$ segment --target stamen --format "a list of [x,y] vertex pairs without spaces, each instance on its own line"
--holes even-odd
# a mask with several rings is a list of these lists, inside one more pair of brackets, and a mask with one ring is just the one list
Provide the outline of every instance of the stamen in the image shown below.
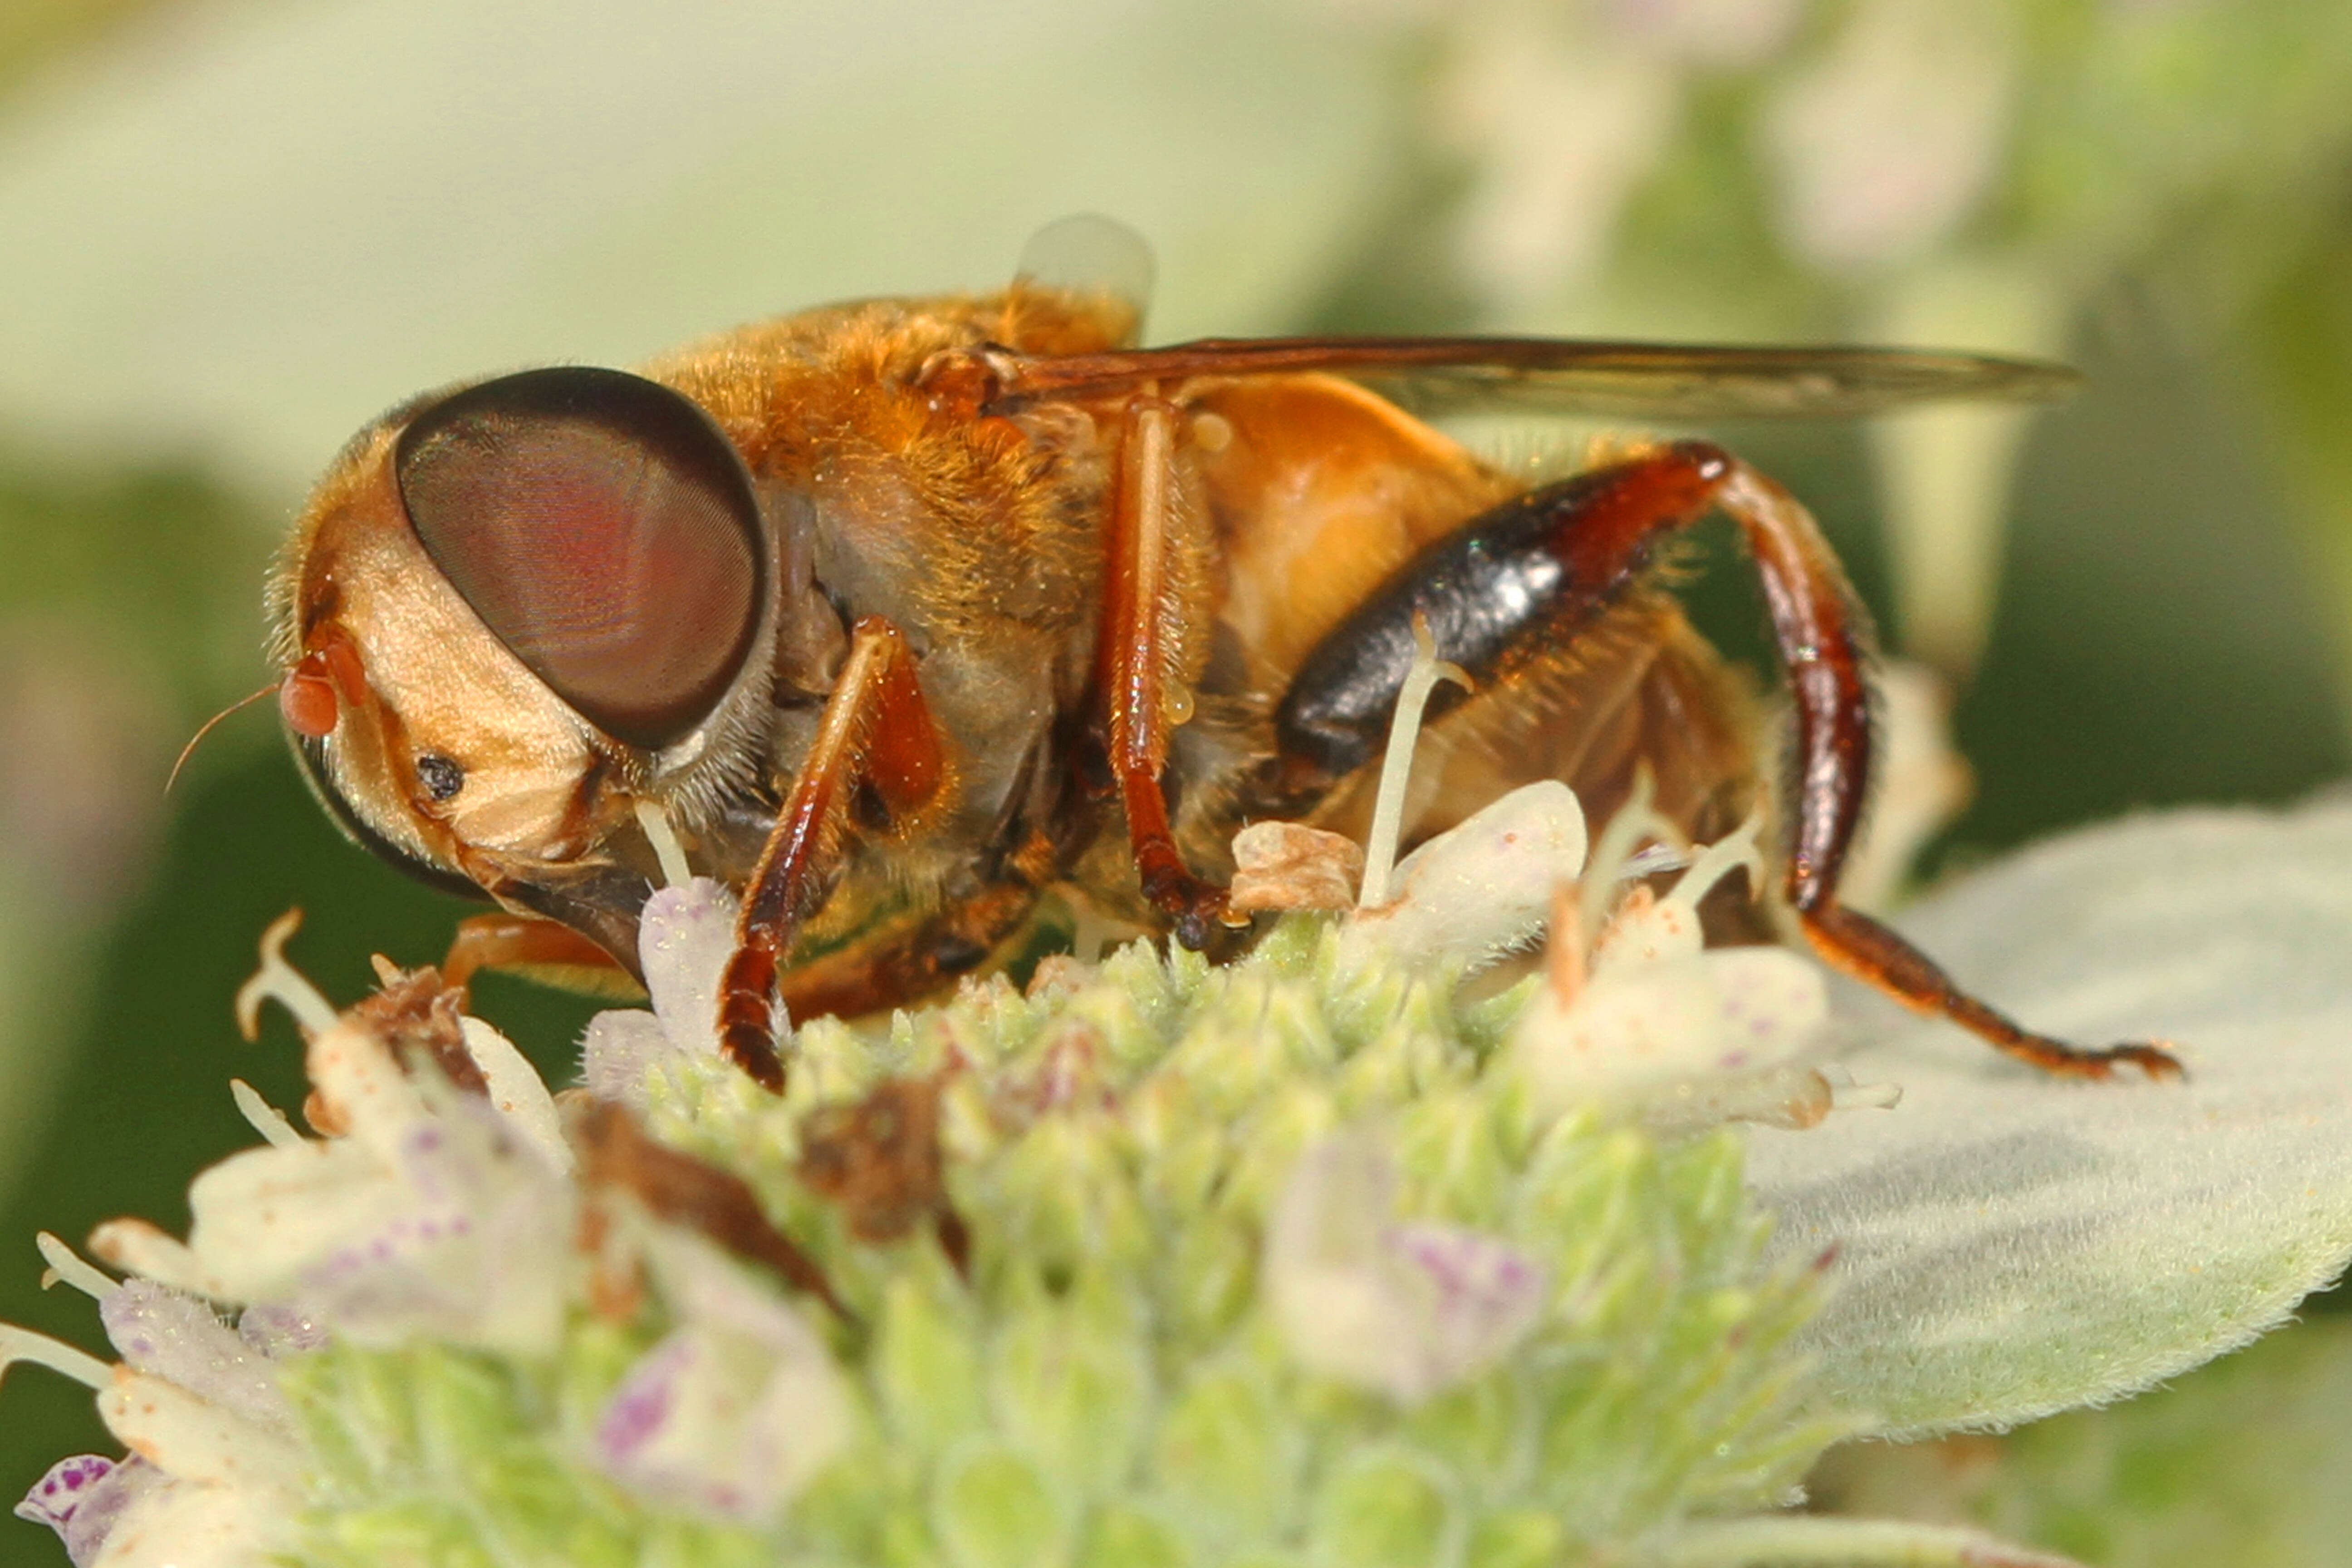
[[259,1010],[264,1001],[276,1000],[291,1014],[308,1037],[333,1027],[339,1016],[322,994],[284,959],[281,949],[300,926],[300,910],[290,910],[266,931],[260,942],[260,969],[241,986],[235,1002],[236,1017],[246,1040],[257,1039]]
[[101,1300],[118,1289],[118,1282],[93,1265],[84,1260],[56,1235],[45,1231],[37,1234],[37,1246],[49,1267],[42,1275],[41,1285],[45,1291],[58,1283],[66,1283],[96,1300]]
[[683,847],[661,806],[650,799],[640,797],[634,802],[635,814],[657,858],[666,886],[679,887],[690,880],[693,875]]
[[272,1106],[245,1080],[234,1078],[229,1081],[232,1097],[240,1112],[258,1134],[273,1147],[300,1147],[305,1141],[283,1113]]
[[1378,908],[1387,900],[1389,878],[1395,862],[1412,759],[1428,698],[1439,679],[1450,680],[1467,690],[1475,689],[1470,676],[1457,666],[1436,658],[1434,642],[1423,616],[1417,612],[1412,621],[1416,652],[1399,695],[1382,764],[1358,902],[1359,909]]
[[1582,929],[1592,932],[1605,929],[1619,886],[1639,874],[1634,868],[1644,864],[1651,850],[1634,851],[1647,840],[1655,840],[1681,858],[1689,856],[1686,842],[1677,828],[1654,808],[1654,786],[1648,768],[1639,767],[1628,800],[1608,821],[1589,856],[1580,889],[1579,913]]
[[1653,844],[1639,850],[1624,862],[1616,874],[1614,880],[1620,883],[1643,880],[1652,876],[1685,868],[1694,863],[1696,857],[1689,849],[1669,845]]
[[0,1323],[0,1376],[9,1367],[21,1363],[42,1365],[102,1393],[113,1385],[114,1374],[111,1365],[60,1341],[10,1324]]
[[1734,830],[1703,849],[1667,895],[1667,900],[1695,908],[1715,884],[1743,865],[1748,870],[1751,890],[1762,890],[1766,862],[1758,841],[1765,819],[1760,805]]

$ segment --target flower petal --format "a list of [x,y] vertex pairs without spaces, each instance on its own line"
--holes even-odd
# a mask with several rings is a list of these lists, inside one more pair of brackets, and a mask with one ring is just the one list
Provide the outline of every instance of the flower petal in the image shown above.
[[207,1303],[152,1281],[131,1279],[100,1301],[100,1317],[109,1337],[131,1368],[166,1379],[249,1420],[274,1426],[285,1426],[290,1417],[267,1357],[215,1316]]
[[1456,1226],[1420,1222],[1396,1225],[1390,1216],[1399,1184],[1393,1157],[1371,1136],[1359,1132],[1325,1139],[1299,1159],[1276,1207],[1265,1246],[1265,1279],[1269,1303],[1293,1357],[1314,1373],[1379,1391],[1405,1405],[1417,1404],[1487,1370],[1519,1344],[1538,1323],[1545,1300],[1546,1273],[1539,1262],[1501,1238]]
[[667,1232],[654,1240],[656,1268],[681,1324],[637,1362],[605,1403],[593,1432],[593,1453],[606,1473],[652,1500],[749,1523],[768,1520],[838,1452],[849,1434],[849,1403],[824,1342],[791,1305],[694,1237]]
[[1392,894],[1378,907],[1356,910],[1341,926],[1342,963],[1358,968],[1386,955],[1392,962],[1414,963],[1448,955],[1475,965],[1499,957],[1541,931],[1557,888],[1578,876],[1588,848],[1583,813],[1567,785],[1549,781],[1521,787],[1421,845],[1395,867],[1390,880]]
[[513,1130],[557,1172],[569,1172],[573,1155],[562,1136],[560,1119],[551,1093],[534,1068],[505,1036],[480,1019],[467,1016],[461,1021],[467,1050],[483,1074],[490,1104],[506,1117]]
[[114,1522],[90,1568],[265,1568],[282,1560],[269,1551],[279,1526],[270,1505],[254,1493],[234,1487],[201,1485],[167,1479],[139,1492]]
[[105,1244],[140,1236],[142,1221],[113,1221],[92,1238],[101,1256],[188,1288],[240,1300],[282,1300],[292,1291],[309,1260],[334,1247],[343,1237],[388,1222],[404,1199],[373,1154],[350,1139],[284,1148],[266,1147],[245,1151],[205,1170],[190,1186],[189,1203],[193,1217],[187,1251],[195,1266],[193,1280],[184,1270],[157,1273],[169,1250],[167,1238],[140,1254]]
[[678,1053],[654,1014],[641,1009],[610,1009],[593,1016],[582,1041],[582,1079],[590,1093],[599,1099],[622,1102],[641,1112],[646,1106],[646,1075],[656,1062]]
[[303,1473],[300,1450],[287,1437],[158,1376],[125,1370],[98,1397],[99,1414],[114,1436],[142,1458],[175,1479],[265,1493],[292,1492]]
[[654,1013],[670,1042],[681,1050],[715,1053],[719,983],[735,947],[736,898],[720,884],[708,878],[697,878],[681,886],[658,889],[649,897],[640,917],[639,953]]
[[1542,1101],[1556,1110],[1588,1101],[1626,1102],[1666,1093],[1681,1084],[1779,1067],[1812,1040],[1828,1012],[1822,971],[1804,958],[1775,948],[1722,949],[1692,958],[1604,967],[1566,1007],[1548,990],[1533,998],[1514,1033],[1514,1050]]
[[98,1455],[77,1455],[56,1463],[13,1510],[17,1518],[48,1525],[57,1532],[74,1568],[91,1568],[118,1520],[139,1497],[165,1479],[160,1470],[135,1457],[119,1462]]
[[570,1260],[572,1189],[509,1136],[504,1121],[477,1100],[456,1100],[442,1118],[415,1126],[404,1143],[398,1180],[387,1175],[364,1213],[331,1237],[331,1245],[303,1260],[298,1300],[332,1330],[362,1343],[387,1346],[424,1334],[525,1356],[547,1353],[560,1337]]
[[1901,1083],[1900,1107],[1801,1133],[1756,1134],[1750,1180],[1781,1212],[1780,1247],[1808,1255],[1835,1248],[1838,1289],[1809,1334],[1834,1397],[1875,1413],[1892,1435],[1999,1426],[2139,1390],[2244,1342],[2277,1322],[2352,1257],[2352,805],[2335,799],[2289,813],[2191,811],[2137,819],[2052,841],[1923,904],[1904,923],[1959,977],[2036,1025],[2089,1042],[2159,1037],[2180,1042],[2187,1083],[2063,1081],[2000,1058],[1948,1026],[1916,1025],[1852,1058],[1862,1076]]

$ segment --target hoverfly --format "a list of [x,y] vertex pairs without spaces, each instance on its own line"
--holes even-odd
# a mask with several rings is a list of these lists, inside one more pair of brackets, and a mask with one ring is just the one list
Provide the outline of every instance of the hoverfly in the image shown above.
[[994,295],[847,303],[740,329],[629,373],[574,366],[526,371],[425,395],[368,426],[334,461],[292,534],[271,585],[281,712],[316,793],[354,838],[405,870],[503,907],[462,931],[450,967],[637,966],[636,922],[657,868],[640,806],[656,806],[703,871],[743,895],[719,1013],[725,1052],[771,1089],[783,1081],[772,1011],[856,1015],[918,999],[1003,956],[1052,889],[1199,949],[1234,951],[1247,934],[1223,891],[1235,828],[1265,816],[1355,827],[1421,623],[1477,688],[1432,710],[1433,772],[1409,832],[1423,837],[1523,782],[1557,777],[1603,816],[1647,773],[1660,810],[1696,840],[1719,837],[1765,797],[1750,700],[1658,581],[1661,552],[1717,509],[1735,520],[1760,577],[1795,715],[1778,900],[1820,956],[2044,1069],[2082,1076],[2179,1070],[2154,1045],[2080,1049],[2022,1029],[1836,893],[1871,776],[1870,630],[1808,511],[1780,485],[1711,443],[1675,440],[1534,489],[1484,464],[1376,387],[1430,405],[1645,417],[1850,416],[1940,399],[2051,400],[2074,383],[2063,368],[1997,358],[1859,348],[1733,348],[1519,339],[1309,338],[1134,345],[1140,306],[1116,289],[1048,283],[1035,266]]

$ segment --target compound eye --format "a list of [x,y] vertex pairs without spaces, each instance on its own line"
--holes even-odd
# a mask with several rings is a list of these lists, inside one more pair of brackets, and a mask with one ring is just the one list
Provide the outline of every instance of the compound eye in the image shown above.
[[509,375],[453,395],[410,423],[396,447],[396,479],[412,527],[438,569],[496,637],[563,701],[611,736],[652,750],[679,740],[708,717],[748,657],[763,587],[759,512],[749,476],[734,447],[698,405],[667,386],[619,371],[564,366]]

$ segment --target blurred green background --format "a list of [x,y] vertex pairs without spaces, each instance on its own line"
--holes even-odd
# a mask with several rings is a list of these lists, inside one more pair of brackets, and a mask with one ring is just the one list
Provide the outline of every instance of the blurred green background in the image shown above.
[[[204,716],[264,681],[258,583],[309,474],[375,409],[435,383],[526,362],[624,363],[737,321],[844,296],[994,286],[1032,229],[1070,210],[1108,211],[1147,235],[1161,262],[1153,336],[1322,330],[1511,330],[1758,341],[1877,340],[2063,354],[2091,373],[2084,397],[2028,424],[2000,415],[1720,432],[1814,503],[1897,647],[1948,677],[1977,795],[1929,858],[1946,868],[2066,826],[2146,805],[2292,799],[2345,773],[2352,684],[2352,8],[2336,0],[1027,0],[995,5],[463,5],[455,0],[14,0],[0,21],[0,1319],[96,1343],[86,1301],[39,1293],[31,1237],[136,1213],[178,1228],[190,1173],[251,1139],[224,1089],[236,1073],[283,1106],[301,1099],[291,1032],[274,1020],[257,1047],[236,1039],[227,1005],[269,918],[302,906],[295,957],[338,999],[364,989],[368,952],[430,961],[461,910],[343,847],[295,781],[266,708],[226,721],[164,797],[170,757]],[[81,1390],[34,1373],[9,1379],[0,1426],[0,1491],[16,1494],[69,1447],[106,1447]],[[478,1003],[561,1082],[587,1005],[491,979]],[[1695,591],[1703,622],[1737,647],[1756,647],[1753,590],[1721,570]]]

